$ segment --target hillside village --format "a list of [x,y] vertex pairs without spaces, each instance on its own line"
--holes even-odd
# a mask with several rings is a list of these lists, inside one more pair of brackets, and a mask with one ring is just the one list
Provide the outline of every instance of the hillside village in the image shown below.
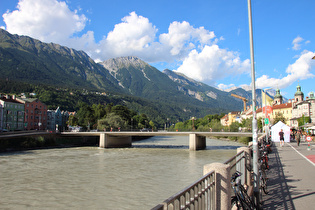
[[[285,119],[284,123],[292,128],[297,129],[301,126],[298,122],[299,119],[303,118],[303,124],[307,127],[314,126],[315,118],[315,101],[314,92],[311,92],[310,95],[304,98],[304,94],[301,90],[301,86],[298,85],[293,99],[289,99],[285,104],[279,89],[276,90],[276,94],[273,99],[264,93],[262,97],[262,102],[263,106],[258,108],[256,111],[257,120],[258,119],[264,120],[262,119],[269,118],[265,124],[269,124],[273,125],[274,121],[277,116],[281,116]],[[248,106],[245,111],[239,112],[231,112],[227,114],[221,118],[221,124],[225,126],[230,126],[234,122],[240,122],[244,119],[252,118],[253,112],[252,107]]]

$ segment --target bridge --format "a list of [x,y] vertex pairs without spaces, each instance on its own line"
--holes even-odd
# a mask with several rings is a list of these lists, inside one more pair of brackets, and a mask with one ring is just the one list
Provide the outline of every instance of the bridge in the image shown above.
[[[0,135],[0,139],[7,139],[19,137],[33,136],[37,136],[54,135],[64,137],[80,137],[99,136],[99,148],[123,148],[132,146],[132,137],[137,136],[149,137],[158,136],[189,136],[189,150],[202,150],[206,148],[206,137],[227,137],[231,136],[240,137],[252,137],[252,133],[248,132],[169,132],[165,131],[159,132],[134,132],[130,131],[112,132],[60,132],[60,133],[41,131],[25,131],[23,132],[13,132],[3,133]],[[258,134],[260,136],[264,134]]]
[[[99,147],[104,148],[113,148],[132,147],[132,136],[143,136],[147,137],[158,136],[189,136],[189,150],[201,150],[206,148],[206,137],[225,137],[230,136],[241,137],[252,137],[252,133],[246,132],[168,132],[165,131],[161,132],[63,132],[59,134],[62,136],[99,136]],[[259,134],[260,136],[264,134]]]

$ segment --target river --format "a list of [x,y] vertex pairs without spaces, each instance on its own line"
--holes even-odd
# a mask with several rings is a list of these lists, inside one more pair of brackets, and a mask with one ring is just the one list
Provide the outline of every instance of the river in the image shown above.
[[133,210],[150,209],[203,176],[203,165],[215,162],[223,162],[236,154],[236,149],[244,145],[230,141],[207,139],[207,150],[189,151],[189,142],[188,137],[180,137],[154,137],[133,143],[133,148],[115,149],[101,149],[97,147],[84,147],[34,150],[6,153],[0,153],[0,209],[124,209]]

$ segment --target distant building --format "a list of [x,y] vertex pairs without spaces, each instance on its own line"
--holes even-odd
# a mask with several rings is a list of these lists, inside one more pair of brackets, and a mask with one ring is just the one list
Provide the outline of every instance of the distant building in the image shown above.
[[15,95],[11,96],[7,95],[3,96],[0,95],[0,111],[1,115],[0,117],[1,127],[0,125],[1,130],[5,129],[9,131],[23,130],[24,128],[24,104],[17,101]]
[[234,122],[240,122],[240,112],[230,112],[220,119],[221,125],[225,126],[229,126]]
[[297,128],[301,125],[298,124],[298,119],[303,117],[309,117],[310,119],[310,121],[303,123],[314,123],[315,121],[315,100],[314,93],[312,92],[310,93],[310,97],[307,97],[305,101],[304,99],[304,95],[302,91],[301,90],[301,86],[297,86],[297,91],[295,94],[295,99],[293,103],[292,110],[292,117],[290,121],[290,125],[293,127]]
[[[304,116],[310,119],[308,122],[304,122],[304,124],[309,123],[311,125],[315,125],[315,101],[314,92],[311,92],[309,97],[304,100],[304,94],[301,90],[301,86],[298,84],[296,93],[294,95],[294,99],[289,99],[288,103],[283,103],[284,101],[279,89],[276,90],[276,94],[271,104],[261,107],[256,110],[256,115],[257,119],[262,119],[262,121],[266,117],[268,118],[271,125],[272,125],[277,114],[281,114],[285,119],[285,124],[293,128],[297,128],[302,125],[298,125],[298,119]],[[253,116],[252,106],[250,106],[244,111],[240,114],[241,119],[247,119]],[[227,113],[221,120],[221,125],[229,126],[231,117]]]
[[281,104],[277,104],[273,106],[272,107],[273,113],[272,111],[271,119],[272,122],[275,118],[277,114],[282,114],[282,116],[286,119],[284,123],[287,125],[290,125],[290,120],[292,117],[292,103],[285,103]]
[[67,111],[61,111],[59,106],[56,110],[48,110],[47,113],[47,129],[50,130],[54,130],[63,131],[68,129],[67,124],[67,122],[69,118],[69,112]]
[[277,89],[276,91],[276,95],[274,97],[273,103],[276,105],[283,104],[283,98],[281,94],[280,93],[280,89]]
[[46,130],[47,128],[47,106],[36,98],[17,98],[16,100],[24,104],[25,109],[24,116],[25,129],[28,130]]

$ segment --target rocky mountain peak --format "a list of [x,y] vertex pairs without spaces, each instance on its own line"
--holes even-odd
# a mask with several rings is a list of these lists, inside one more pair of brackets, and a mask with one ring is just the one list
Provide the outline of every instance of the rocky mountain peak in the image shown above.
[[132,66],[135,68],[143,69],[144,67],[148,65],[147,63],[143,61],[139,58],[135,56],[127,56],[125,57],[121,57],[109,59],[102,62],[100,64],[110,71],[116,71],[122,68],[126,68],[130,66]]

